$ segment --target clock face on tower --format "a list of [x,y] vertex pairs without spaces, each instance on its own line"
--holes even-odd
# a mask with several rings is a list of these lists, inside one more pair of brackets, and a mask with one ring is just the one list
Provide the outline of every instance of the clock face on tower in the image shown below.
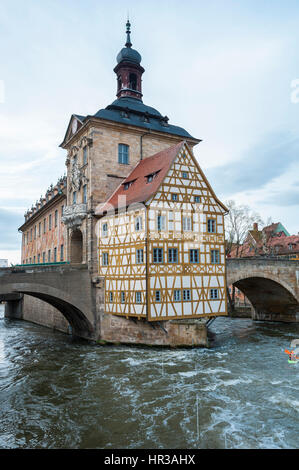
[[76,133],[77,127],[78,124],[76,119],[74,119],[72,125],[72,132],[74,135],[75,131]]

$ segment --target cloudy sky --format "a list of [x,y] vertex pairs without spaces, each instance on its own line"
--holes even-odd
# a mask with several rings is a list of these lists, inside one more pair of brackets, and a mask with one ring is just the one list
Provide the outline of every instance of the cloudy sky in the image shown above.
[[238,204],[248,204],[266,220],[281,221],[291,233],[299,232],[299,2],[290,0],[194,0],[108,1],[100,0],[2,0],[0,4],[0,148],[1,170],[0,201],[0,258],[7,257],[10,262],[18,262],[20,239],[16,228],[22,224],[24,212],[65,172],[65,151],[57,147],[62,141],[71,113],[92,114],[115,100],[116,78],[113,72],[117,54],[125,42],[125,24],[128,11],[132,25],[132,44],[142,55],[142,64],[146,70],[143,82],[144,102],[170,118],[170,123],[184,127],[194,136],[204,140],[195,148],[195,155],[221,200],[235,199]]

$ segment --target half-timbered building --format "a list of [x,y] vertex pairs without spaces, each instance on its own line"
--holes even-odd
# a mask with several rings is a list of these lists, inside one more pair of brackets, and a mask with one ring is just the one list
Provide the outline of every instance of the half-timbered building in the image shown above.
[[129,175],[119,186],[105,204],[100,206],[96,214],[101,217],[98,225],[99,247],[99,272],[105,279],[105,311],[117,315],[145,318],[151,321],[200,317],[201,316],[226,315],[225,257],[224,240],[224,215],[227,211],[225,207],[217,198],[187,143],[183,141],[178,144],[140,161]]

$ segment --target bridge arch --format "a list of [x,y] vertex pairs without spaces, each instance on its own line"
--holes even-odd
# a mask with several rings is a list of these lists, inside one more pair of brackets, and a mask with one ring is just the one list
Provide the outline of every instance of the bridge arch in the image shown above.
[[254,266],[249,270],[247,264],[245,269],[238,269],[228,270],[227,281],[227,285],[233,285],[239,289],[249,300],[253,309],[253,318],[257,320],[284,321],[298,321],[299,317],[299,296],[291,283],[286,281],[288,279],[279,272],[273,272],[267,269],[264,273],[261,268]]
[[74,335],[88,339],[94,339],[94,328],[92,315],[87,315],[84,311],[84,298],[81,305],[76,302],[72,296],[68,292],[49,285],[24,282],[0,284],[0,297],[4,298],[12,294],[23,294],[37,298],[51,305],[61,312],[71,326]]

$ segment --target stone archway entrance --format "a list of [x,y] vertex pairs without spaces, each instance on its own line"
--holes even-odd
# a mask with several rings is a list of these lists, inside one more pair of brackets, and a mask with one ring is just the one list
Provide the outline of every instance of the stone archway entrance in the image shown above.
[[76,264],[82,263],[83,261],[83,239],[82,232],[78,229],[77,229],[72,232],[70,239],[70,262]]

